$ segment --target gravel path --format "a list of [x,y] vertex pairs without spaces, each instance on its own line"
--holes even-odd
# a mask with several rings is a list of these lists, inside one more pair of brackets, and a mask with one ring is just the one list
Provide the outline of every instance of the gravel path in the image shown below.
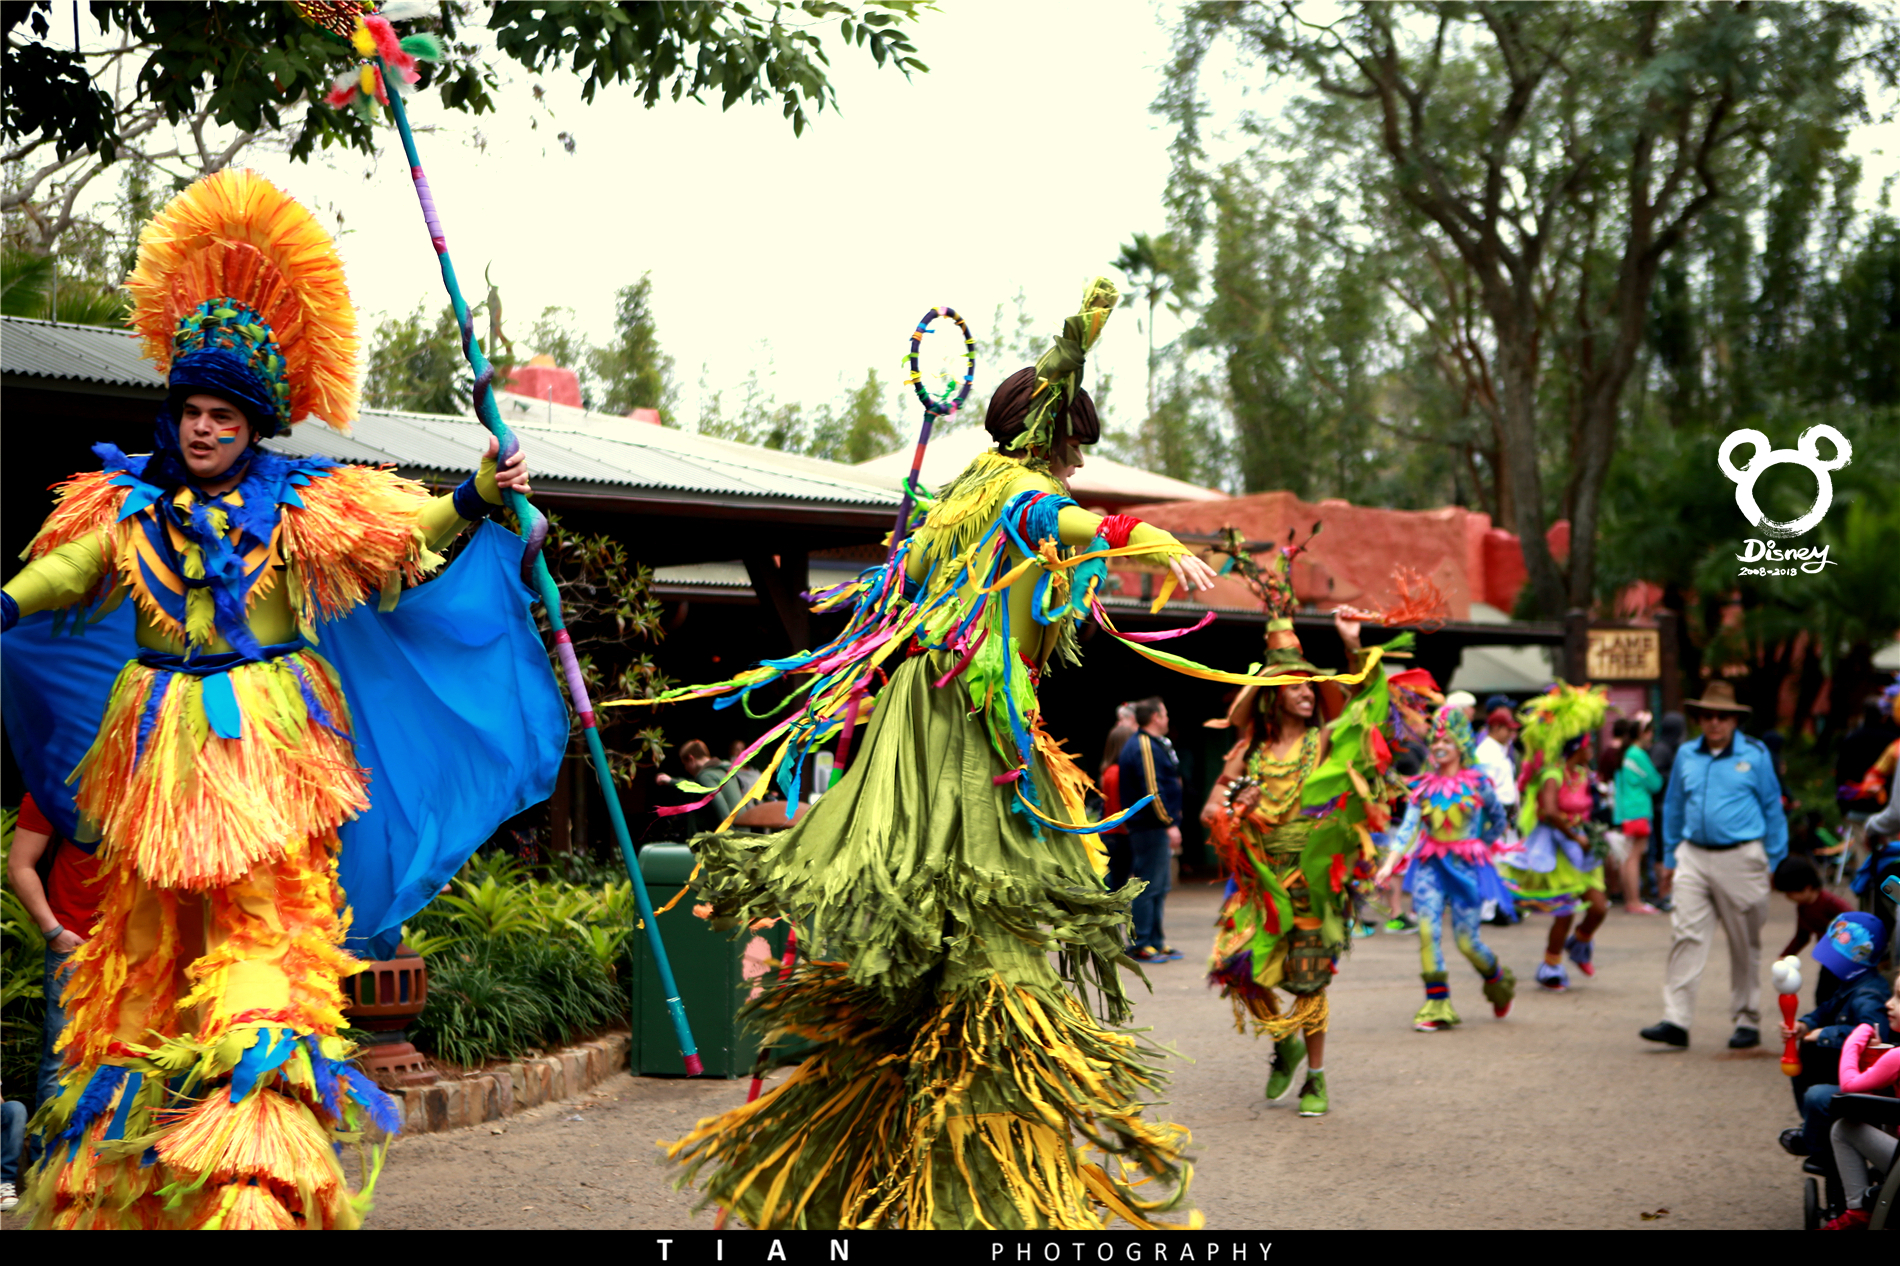
[[[1774,1147],[1775,1132],[1797,1119],[1773,1040],[1754,1052],[1728,1052],[1726,955],[1712,954],[1691,1050],[1677,1051],[1641,1042],[1635,1030],[1657,1020],[1669,919],[1613,914],[1598,939],[1598,975],[1564,996],[1525,992],[1510,1019],[1494,1021],[1469,968],[1454,955],[1452,991],[1466,1024],[1447,1034],[1415,1034],[1409,1020],[1422,999],[1415,937],[1383,934],[1357,943],[1334,987],[1328,1068],[1334,1110],[1325,1119],[1298,1119],[1293,1096],[1269,1106],[1261,1097],[1268,1048],[1234,1032],[1228,1007],[1203,986],[1198,957],[1218,901],[1218,889],[1194,884],[1169,897],[1170,935],[1190,958],[1150,969],[1156,992],[1141,1001],[1137,1021],[1180,1053],[1168,1115],[1194,1131],[1195,1201],[1212,1228],[1798,1228],[1800,1211],[1798,1164]],[[615,1077],[580,1101],[543,1106],[494,1125],[398,1141],[383,1174],[371,1228],[710,1228],[711,1212],[692,1215],[693,1195],[676,1191],[654,1143],[743,1100],[747,1083]],[[1539,918],[1514,928],[1484,930],[1493,947],[1526,979],[1538,961],[1547,923]],[[1792,925],[1792,907],[1776,897],[1764,938],[1772,952]],[[1779,1021],[1763,955],[1765,1017]]]

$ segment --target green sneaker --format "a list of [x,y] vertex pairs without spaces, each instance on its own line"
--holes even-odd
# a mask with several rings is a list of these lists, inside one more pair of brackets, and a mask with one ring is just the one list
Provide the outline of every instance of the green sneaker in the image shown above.
[[1321,1072],[1310,1073],[1302,1089],[1299,1104],[1299,1114],[1303,1117],[1316,1117],[1325,1115],[1329,1109],[1329,1101],[1327,1092],[1325,1074]]
[[1274,1045],[1274,1060],[1265,1089],[1265,1096],[1268,1101],[1277,1101],[1285,1096],[1291,1088],[1300,1069],[1307,1059],[1307,1049],[1302,1037],[1295,1036]]

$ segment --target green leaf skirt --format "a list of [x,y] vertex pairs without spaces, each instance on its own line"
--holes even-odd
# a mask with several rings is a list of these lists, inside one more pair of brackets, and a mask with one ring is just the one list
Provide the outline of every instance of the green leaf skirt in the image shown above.
[[[1119,1219],[1143,1229],[1185,1200],[1187,1131],[1140,1117],[1164,1084],[1154,1048],[1102,1023],[1083,1003],[1090,992],[1109,1024],[1125,1021],[1130,1007],[1119,976],[1122,930],[1139,883],[1110,894],[1092,869],[1086,838],[1040,829],[1013,809],[1014,788],[994,781],[1005,770],[961,681],[933,687],[956,661],[935,651],[902,662],[881,694],[858,760],[792,829],[773,835],[708,834],[693,841],[715,917],[743,925],[763,916],[792,918],[811,953],[786,982],[744,1008],[763,1040],[810,1043],[804,1063],[757,1101],[705,1122],[668,1148],[709,1198],[757,1228],[1097,1229]],[[1049,770],[1032,769],[1044,812],[1064,816]],[[1133,1186],[1147,1177],[1159,1194],[1139,1199]]]

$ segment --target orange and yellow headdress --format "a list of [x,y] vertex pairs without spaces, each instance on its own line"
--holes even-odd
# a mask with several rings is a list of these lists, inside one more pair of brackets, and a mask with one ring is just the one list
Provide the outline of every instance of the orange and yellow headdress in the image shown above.
[[191,387],[228,398],[242,407],[262,436],[280,434],[312,416],[346,435],[356,415],[357,320],[333,240],[308,210],[255,172],[228,169],[199,180],[177,195],[141,233],[137,267],[125,283],[135,302],[132,324],[143,340],[143,353],[168,375],[174,398]]

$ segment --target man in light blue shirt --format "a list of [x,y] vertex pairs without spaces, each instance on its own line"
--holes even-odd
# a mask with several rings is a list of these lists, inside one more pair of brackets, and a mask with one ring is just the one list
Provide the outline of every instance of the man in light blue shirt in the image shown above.
[[1719,921],[1730,949],[1732,1050],[1760,1045],[1760,935],[1767,916],[1772,871],[1787,854],[1787,825],[1772,757],[1764,746],[1738,731],[1750,709],[1736,702],[1731,684],[1718,680],[1709,684],[1703,698],[1685,703],[1685,711],[1701,725],[1701,738],[1678,748],[1665,794],[1663,818],[1664,876],[1674,876],[1671,948],[1664,986],[1664,1020],[1640,1032],[1646,1040],[1687,1047],[1700,978],[1707,962],[1714,925]]

